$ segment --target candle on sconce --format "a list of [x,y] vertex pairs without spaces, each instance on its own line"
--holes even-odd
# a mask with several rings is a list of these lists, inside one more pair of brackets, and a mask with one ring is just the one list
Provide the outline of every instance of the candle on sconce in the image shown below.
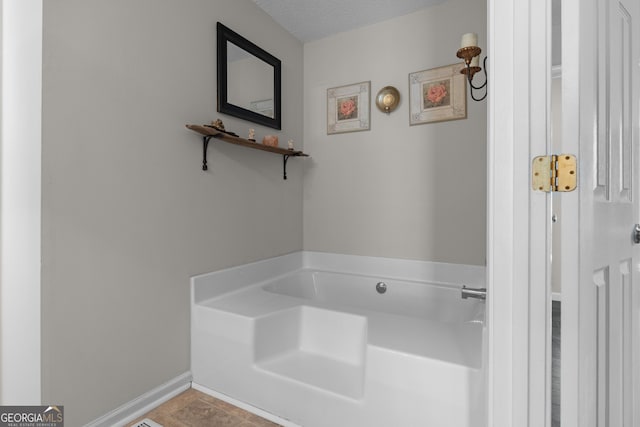
[[[464,60],[460,73],[465,74],[470,84],[470,92],[471,98],[475,101],[482,101],[487,97],[488,93],[487,89],[488,85],[487,73],[486,66],[484,70],[485,80],[481,86],[475,86],[471,83],[475,74],[483,69],[480,65],[480,55],[482,51],[478,44],[478,38],[477,33],[467,33],[462,35],[461,43],[461,47],[456,53],[457,57]],[[484,89],[484,95],[480,97],[476,97],[474,94],[474,90],[481,90]],[[486,65],[487,57],[485,56],[483,65]]]
[[462,36],[461,44],[461,48],[463,48],[473,46],[477,46],[477,33],[467,33]]

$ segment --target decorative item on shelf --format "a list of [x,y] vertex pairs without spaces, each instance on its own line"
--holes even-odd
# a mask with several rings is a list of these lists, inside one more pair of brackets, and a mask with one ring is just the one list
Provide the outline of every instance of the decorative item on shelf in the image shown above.
[[294,150],[294,144],[292,139],[289,139],[288,142],[288,150]]
[[[487,67],[486,65],[487,59],[486,55],[483,61],[483,69],[479,65],[479,57],[481,50],[477,45],[477,33],[467,33],[462,36],[461,47],[457,52],[457,57],[464,60],[465,67],[459,72],[465,74],[469,83],[471,98],[476,101],[481,101],[485,99],[488,93],[488,88]],[[475,74],[484,69],[485,81],[481,86],[475,86],[472,81]],[[484,87],[484,95],[477,99],[474,95],[474,90],[481,91]]]
[[266,146],[273,147],[278,147],[278,136],[276,135],[267,135],[263,137],[262,144]]
[[370,129],[370,81],[367,81],[339,87],[331,88],[327,90],[327,134],[334,134],[347,132],[364,131]]
[[254,142],[255,142],[255,129],[251,128],[249,129],[248,140]]
[[376,97],[376,104],[379,109],[384,112],[388,114],[396,109],[399,104],[400,98],[400,93],[395,87],[391,86],[384,86],[378,93]]
[[205,124],[204,126],[212,128],[229,135],[235,136],[239,136],[233,132],[225,130],[225,127],[222,121],[223,120],[218,119],[214,121],[212,121],[210,125]]
[[211,122],[212,126],[217,129],[221,131],[225,131],[225,127],[224,124],[221,119],[216,119],[216,120]]
[[410,125],[414,125],[467,118],[466,109],[465,77],[459,72],[464,66],[459,63],[412,73],[409,74],[409,95]]

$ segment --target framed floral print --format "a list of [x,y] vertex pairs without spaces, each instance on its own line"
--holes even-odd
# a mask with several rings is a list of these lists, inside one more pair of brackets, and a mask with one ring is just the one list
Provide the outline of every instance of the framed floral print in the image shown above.
[[410,125],[414,125],[466,118],[466,75],[460,73],[464,63],[450,65],[412,73],[409,74]]
[[327,134],[336,134],[340,133],[362,131],[370,129],[370,81],[327,89]]

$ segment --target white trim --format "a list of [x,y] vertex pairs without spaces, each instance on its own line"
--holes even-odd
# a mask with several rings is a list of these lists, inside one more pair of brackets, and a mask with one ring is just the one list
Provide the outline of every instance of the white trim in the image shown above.
[[38,405],[41,401],[41,210],[41,157],[43,0],[21,0],[17,1],[2,1],[2,81],[0,157],[0,405]]
[[101,427],[122,426],[142,416],[158,406],[190,388],[191,384],[192,376],[191,372],[187,372],[179,376],[140,396],[101,417],[85,425],[85,427]]
[[[523,195],[518,204],[529,204],[528,231],[528,251],[522,254],[523,265],[522,272],[527,272],[528,278],[527,295],[520,296],[524,307],[528,308],[528,327],[519,331],[523,335],[528,335],[526,346],[522,351],[528,359],[527,364],[528,426],[551,426],[551,345],[552,339],[551,268],[552,230],[551,226],[552,206],[550,193],[537,192],[531,191],[530,164],[533,156],[551,154],[551,75],[552,61],[551,57],[552,29],[551,0],[532,0],[529,6],[528,21],[529,51],[527,57],[529,62],[528,73],[528,132],[513,140],[522,142],[522,147],[515,161],[517,170],[525,171],[520,175],[519,194]],[[526,223],[520,223],[520,229],[525,229]],[[513,236],[517,243],[519,237]]]
[[513,288],[513,224],[514,218],[513,183],[513,129],[514,125],[513,102],[515,97],[514,88],[514,60],[513,19],[515,3],[509,0],[488,0],[488,54],[489,58],[488,91],[488,160],[487,241],[487,292],[488,380],[488,427],[513,427],[513,312],[512,296]]
[[[561,316],[562,337],[561,348],[561,423],[563,427],[580,427],[595,426],[597,421],[591,408],[597,408],[596,396],[592,387],[595,369],[595,354],[592,350],[593,341],[589,335],[596,329],[594,315],[590,309],[589,292],[581,291],[580,284],[593,282],[593,270],[581,269],[580,262],[590,262],[593,258],[592,248],[593,244],[592,236],[583,231],[582,227],[593,227],[593,209],[583,209],[581,189],[594,189],[592,172],[584,171],[580,176],[578,192],[566,194],[562,201],[560,216],[571,220],[564,221],[561,230],[561,282],[564,299]],[[597,101],[598,91],[595,79],[597,70],[597,17],[598,13],[596,1],[564,0],[562,6],[562,61],[563,65],[562,88],[562,148],[564,152],[579,154],[580,165],[595,165],[594,155],[588,147],[593,147],[594,120],[597,120]],[[580,355],[589,356],[582,359]]]
[[194,389],[200,391],[213,397],[226,402],[239,408],[285,427],[300,427],[299,425],[258,408],[218,392],[194,382],[191,387]]
[[549,391],[549,352],[546,337],[550,332],[549,309],[550,304],[549,273],[545,258],[548,239],[538,237],[550,235],[545,223],[548,204],[544,196],[532,195],[529,176],[530,162],[533,155],[546,153],[548,114],[546,110],[550,80],[550,1],[533,0],[514,2],[510,0],[488,0],[489,75],[488,166],[487,296],[488,360],[488,425],[492,427],[545,426],[550,421],[547,395]]
[[557,301],[561,302],[562,300],[562,294],[558,292],[552,292],[552,301]]

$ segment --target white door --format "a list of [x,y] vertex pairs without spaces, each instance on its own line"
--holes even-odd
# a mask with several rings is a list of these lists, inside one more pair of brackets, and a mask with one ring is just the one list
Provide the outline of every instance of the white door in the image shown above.
[[579,186],[577,192],[562,199],[562,258],[563,262],[562,285],[562,427],[640,427],[640,403],[638,366],[640,362],[640,250],[632,239],[632,229],[640,220],[639,202],[640,198],[639,152],[640,63],[639,0],[566,0],[563,4],[563,151],[577,153],[579,158]]

